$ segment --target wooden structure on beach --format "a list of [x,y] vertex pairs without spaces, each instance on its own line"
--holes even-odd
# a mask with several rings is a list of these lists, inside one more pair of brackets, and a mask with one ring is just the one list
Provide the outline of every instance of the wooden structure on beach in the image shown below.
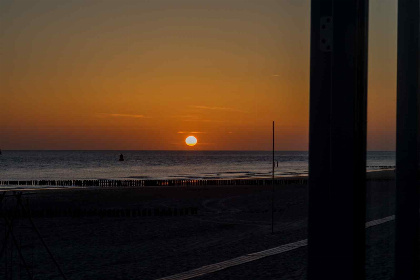
[[157,180],[110,180],[106,179],[92,180],[34,180],[22,181],[24,180],[16,181],[0,181],[0,187],[5,186],[9,187],[18,186],[32,187],[39,186],[66,187],[137,187],[160,186],[235,186],[258,185],[262,186],[267,185],[271,186],[274,181],[275,185],[307,184],[307,180],[306,176],[301,178],[288,178],[266,179],[202,179],[198,180],[194,179],[179,179]]

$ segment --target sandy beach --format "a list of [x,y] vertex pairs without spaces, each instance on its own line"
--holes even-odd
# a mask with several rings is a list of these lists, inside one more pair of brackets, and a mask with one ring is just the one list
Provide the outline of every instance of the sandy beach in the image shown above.
[[[306,238],[307,208],[307,185],[284,185],[275,187],[274,204],[274,234],[271,233],[271,206],[272,186],[248,186],[157,187],[93,189],[72,189],[31,191],[22,198],[33,212],[50,209],[44,216],[34,215],[33,219],[48,246],[69,279],[157,279],[262,250],[301,240]],[[195,279],[305,279],[306,247],[297,250],[241,265]],[[390,279],[392,274],[393,221],[367,230],[367,279]],[[15,232],[22,245],[22,251],[36,279],[60,279],[58,272],[31,228],[26,218],[15,221]],[[368,206],[367,221],[394,215],[394,198],[395,184],[393,171],[369,172],[367,195]],[[142,215],[141,209],[195,209],[196,212],[184,212],[161,214]],[[126,211],[121,214],[97,214],[94,209],[110,210],[114,209],[127,210],[139,209],[139,212]],[[76,217],[67,209],[77,209],[83,213]],[[21,269],[22,279],[26,279],[25,271]],[[8,207],[12,206],[12,199],[8,198]],[[0,269],[0,276],[5,274],[5,269]],[[3,258],[0,266],[5,267]],[[53,216],[54,211],[61,214]],[[16,263],[19,256],[14,255]]]

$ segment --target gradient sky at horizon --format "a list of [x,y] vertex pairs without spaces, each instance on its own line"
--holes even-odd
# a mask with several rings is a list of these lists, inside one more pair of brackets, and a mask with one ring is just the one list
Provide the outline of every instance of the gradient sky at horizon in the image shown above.
[[[0,149],[64,149],[167,150],[190,149],[183,140],[189,135],[195,135],[200,142],[192,149],[207,150],[271,150],[271,121],[276,120],[276,150],[308,150],[310,0],[184,0],[122,1],[100,0],[81,1],[27,0],[16,1],[0,0]],[[394,150],[395,143],[396,89],[396,0],[370,0],[369,61],[368,150]]]

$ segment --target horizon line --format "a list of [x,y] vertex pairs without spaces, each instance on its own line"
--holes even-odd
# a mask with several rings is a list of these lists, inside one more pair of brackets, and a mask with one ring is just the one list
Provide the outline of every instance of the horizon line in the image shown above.
[[[177,150],[165,149],[160,150],[156,149],[141,150],[133,149],[0,149],[2,151],[191,151],[204,152],[202,151],[209,152],[215,151],[238,152],[264,152],[268,151],[270,152],[273,150],[230,150],[226,149],[218,150],[208,150],[186,149],[181,149]],[[283,152],[309,152],[309,150],[276,150],[274,151]],[[395,150],[365,150],[368,152],[395,152]]]

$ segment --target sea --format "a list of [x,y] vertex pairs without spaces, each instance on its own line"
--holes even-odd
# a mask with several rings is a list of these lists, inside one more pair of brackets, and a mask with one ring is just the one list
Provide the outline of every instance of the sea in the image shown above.
[[[17,180],[56,180],[89,179],[158,179],[229,179],[252,178],[269,178],[272,173],[272,151],[95,151],[19,151],[3,150],[0,156],[0,181]],[[302,176],[308,174],[308,151],[275,151],[275,176]],[[391,168],[395,166],[395,152],[385,151],[369,151],[367,155],[367,171]],[[119,161],[120,154],[124,156],[124,161]]]

